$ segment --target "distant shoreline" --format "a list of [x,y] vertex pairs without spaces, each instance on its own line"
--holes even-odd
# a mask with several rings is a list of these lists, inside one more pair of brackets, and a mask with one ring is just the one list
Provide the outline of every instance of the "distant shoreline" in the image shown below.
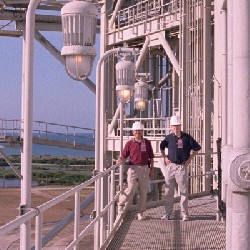
[[[88,180],[92,177],[95,163],[93,158],[83,157],[79,157],[51,156],[45,155],[47,156],[38,156],[32,157],[32,181],[34,181],[35,185],[49,185],[53,184],[62,185],[77,185],[84,182]],[[17,175],[9,165],[3,158],[0,158],[0,177],[2,180],[1,186],[8,182],[9,183],[19,183],[14,185],[19,185],[20,180]],[[14,168],[15,167],[18,172],[21,172],[21,156],[8,156],[9,160]]]
[[[60,147],[44,145],[37,144],[33,144],[32,147],[32,157],[67,157],[72,158],[70,157],[77,158],[92,158],[95,156],[94,151],[86,151],[77,149]],[[6,145],[0,144],[1,145],[5,147],[2,150],[6,156],[20,156],[21,154],[21,148],[19,147],[11,147]]]
[[[83,159],[81,160],[90,159],[94,159],[94,157],[79,156],[75,156],[61,155],[34,155],[33,154],[32,159],[47,159],[56,158],[61,159],[65,158],[74,159]],[[20,157],[21,159],[21,155],[14,154],[12,155],[7,155],[9,159],[10,158],[15,158]]]

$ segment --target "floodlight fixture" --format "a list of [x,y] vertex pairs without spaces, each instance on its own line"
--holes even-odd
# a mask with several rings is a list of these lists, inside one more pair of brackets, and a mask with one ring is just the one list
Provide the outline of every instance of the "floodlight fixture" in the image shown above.
[[148,101],[148,85],[144,80],[142,77],[138,82],[135,83],[135,95],[134,93],[135,108],[142,111],[146,109],[146,105]]
[[79,80],[83,80],[87,78],[91,73],[94,60],[96,55],[96,51],[94,46],[96,37],[96,30],[97,16],[98,12],[91,0],[87,0],[81,1],[77,0],[73,0],[72,2],[65,4],[61,10],[62,22],[63,37],[63,41],[64,45],[60,53],[65,57],[65,65],[67,73],[74,79]]
[[135,63],[131,61],[131,55],[123,55],[123,56],[120,61],[116,64],[116,81],[117,85],[116,87],[117,95],[119,99],[122,103],[126,103],[129,102],[134,91],[134,84],[136,80],[135,77],[135,73],[136,67]]

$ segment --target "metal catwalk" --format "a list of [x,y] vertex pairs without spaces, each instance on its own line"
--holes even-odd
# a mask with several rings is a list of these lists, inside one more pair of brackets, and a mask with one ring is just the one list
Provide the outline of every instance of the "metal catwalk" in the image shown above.
[[178,207],[178,203],[175,203],[174,210],[175,219],[168,221],[162,220],[160,219],[164,210],[163,206],[148,209],[145,213],[146,219],[142,221],[135,220],[136,214],[135,212],[129,212],[124,219],[124,221],[107,248],[109,250],[119,249],[123,250],[140,249],[176,250],[180,249],[201,250],[217,249],[219,250],[226,249],[225,223],[220,221],[216,221],[216,198],[209,196],[196,198],[189,201],[189,208],[190,216],[189,221],[182,221],[180,218],[180,213]]

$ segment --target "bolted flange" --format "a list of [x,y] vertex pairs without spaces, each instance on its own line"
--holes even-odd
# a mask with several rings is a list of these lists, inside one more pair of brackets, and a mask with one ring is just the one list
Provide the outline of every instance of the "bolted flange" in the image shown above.
[[230,165],[230,177],[236,186],[240,187],[238,188],[249,189],[250,191],[250,154],[242,154],[244,155],[240,155],[235,158]]

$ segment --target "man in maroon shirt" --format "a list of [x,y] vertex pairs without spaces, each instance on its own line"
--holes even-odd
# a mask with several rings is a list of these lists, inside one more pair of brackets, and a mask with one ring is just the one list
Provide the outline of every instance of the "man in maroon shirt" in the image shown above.
[[[125,146],[120,157],[118,159],[118,163],[123,164],[129,156],[129,168],[127,172],[127,187],[122,194],[119,199],[119,209],[121,210],[127,201],[128,201],[132,198],[136,190],[137,182],[138,181],[139,192],[138,211],[138,220],[144,220],[143,213],[146,209],[146,204],[148,189],[149,180],[149,176],[153,178],[153,168],[154,162],[153,160],[154,156],[152,147],[151,142],[143,137],[143,125],[138,121],[133,124],[132,129],[134,138],[128,141]],[[148,162],[150,162],[150,168],[148,163]]]

